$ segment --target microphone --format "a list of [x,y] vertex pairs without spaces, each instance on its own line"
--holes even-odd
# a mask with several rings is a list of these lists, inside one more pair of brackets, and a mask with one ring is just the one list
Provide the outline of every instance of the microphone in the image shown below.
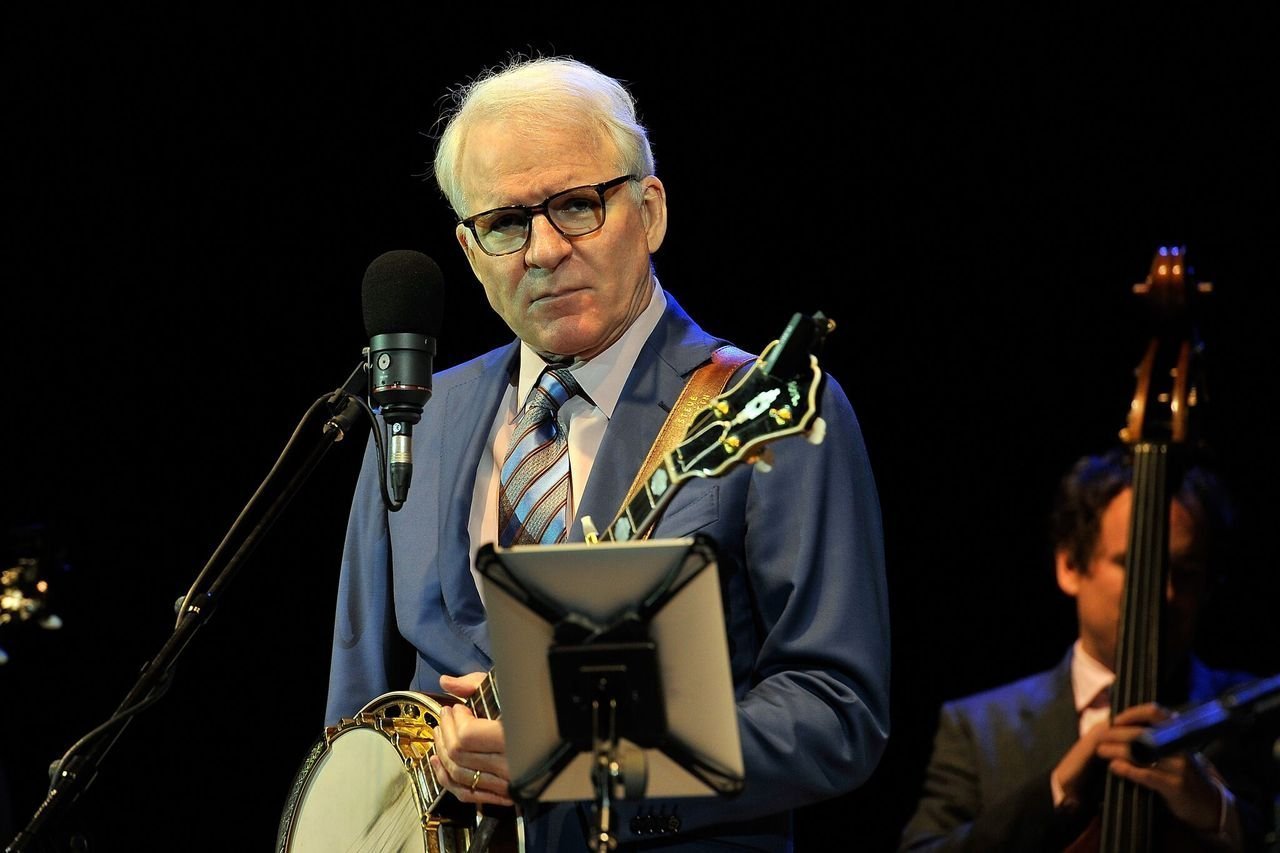
[[1280,711],[1280,674],[1265,678],[1257,679],[1236,687],[1219,696],[1181,712],[1176,716],[1140,734],[1130,745],[1131,754],[1137,763],[1152,763],[1162,757],[1177,752],[1196,749],[1203,746],[1229,729],[1242,730],[1266,720],[1270,714]]
[[419,251],[393,250],[380,255],[367,267],[362,286],[362,305],[365,328],[370,340],[367,358],[371,399],[379,408],[391,432],[389,463],[392,498],[398,506],[406,500],[412,474],[412,426],[420,421],[423,408],[432,392],[432,361],[436,351],[436,337],[440,330],[443,298],[443,276],[437,263]]

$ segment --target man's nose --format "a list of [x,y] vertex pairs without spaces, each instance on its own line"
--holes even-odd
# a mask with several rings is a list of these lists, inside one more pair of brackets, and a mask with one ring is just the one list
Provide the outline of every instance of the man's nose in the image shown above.
[[558,264],[570,252],[572,247],[568,239],[554,227],[544,210],[532,215],[529,226],[531,232],[526,250],[526,263],[531,266],[541,268],[551,268]]

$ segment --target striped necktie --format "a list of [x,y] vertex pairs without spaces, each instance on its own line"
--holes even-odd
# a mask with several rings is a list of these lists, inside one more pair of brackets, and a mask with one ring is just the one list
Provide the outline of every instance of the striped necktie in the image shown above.
[[548,544],[563,541],[568,529],[567,507],[570,490],[570,470],[567,449],[567,436],[556,418],[560,406],[582,390],[567,368],[545,370],[517,418],[500,475],[499,512],[499,544],[505,547],[518,544]]

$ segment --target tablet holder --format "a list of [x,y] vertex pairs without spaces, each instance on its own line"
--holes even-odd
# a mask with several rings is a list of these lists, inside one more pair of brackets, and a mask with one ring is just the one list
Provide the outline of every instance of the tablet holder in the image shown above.
[[[526,805],[533,803],[579,753],[592,752],[591,781],[595,797],[595,834],[588,840],[592,850],[603,851],[616,847],[614,800],[642,798],[648,785],[645,754],[623,743],[624,738],[639,747],[660,750],[717,795],[732,796],[742,790],[743,776],[706,757],[692,744],[685,743],[668,729],[657,643],[650,636],[651,621],[698,575],[716,564],[714,542],[707,536],[698,534],[691,540],[686,559],[676,563],[647,594],[604,622],[576,611],[525,583],[504,564],[502,553],[491,544],[483,545],[477,555],[477,568],[483,577],[553,627],[547,653],[559,742],[540,765],[510,782],[513,799]],[[708,618],[724,619],[719,610]],[[607,548],[594,546],[603,558]],[[690,558],[695,561],[693,571],[688,570]]]

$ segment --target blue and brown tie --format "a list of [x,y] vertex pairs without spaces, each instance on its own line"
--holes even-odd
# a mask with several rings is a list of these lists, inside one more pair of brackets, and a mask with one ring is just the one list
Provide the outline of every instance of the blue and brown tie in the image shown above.
[[559,407],[582,390],[567,368],[545,370],[517,418],[500,477],[499,512],[499,544],[505,547],[521,544],[550,544],[564,540],[568,527],[567,509],[570,492],[570,469],[567,448],[567,437],[557,418]]

